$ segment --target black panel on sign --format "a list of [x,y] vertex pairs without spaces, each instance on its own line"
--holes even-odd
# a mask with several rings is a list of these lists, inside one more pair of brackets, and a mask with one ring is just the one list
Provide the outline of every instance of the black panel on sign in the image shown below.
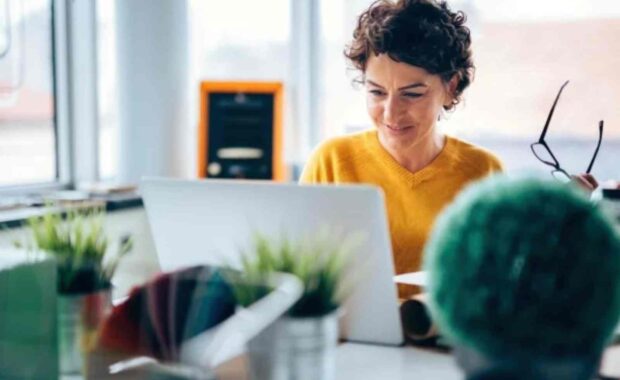
[[224,178],[271,179],[273,175],[272,171],[274,122],[274,94],[266,94],[210,93],[209,97],[208,143],[208,154],[207,177]]

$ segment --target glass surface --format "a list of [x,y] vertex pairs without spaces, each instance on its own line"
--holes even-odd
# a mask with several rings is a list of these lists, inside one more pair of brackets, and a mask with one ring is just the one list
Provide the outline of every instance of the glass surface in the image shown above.
[[53,182],[57,179],[56,163],[57,157],[55,135],[52,50],[51,0],[2,0],[0,4],[0,186]]
[[[215,2],[200,0],[189,0],[190,38],[190,88],[193,98],[189,111],[193,125],[198,125],[198,112],[197,105],[199,82],[205,80],[287,81],[289,69],[288,65],[290,52],[290,0],[274,0],[231,2]],[[99,170],[101,179],[112,179],[118,175],[118,128],[118,93],[115,45],[115,1],[97,1],[98,12],[99,116]],[[290,102],[285,102],[285,119],[290,117]],[[285,83],[286,92],[294,87],[291,83]],[[255,17],[267,13],[269,17]]]
[[[620,90],[620,81],[616,80],[620,56],[620,2],[601,1],[594,7],[586,0],[574,0],[562,3],[560,8],[553,2],[498,0],[448,1],[453,10],[461,9],[467,14],[473,42],[472,46],[476,70],[474,82],[464,93],[464,100],[440,122],[440,127],[448,133],[483,146],[499,155],[508,171],[533,171],[548,174],[547,170],[532,154],[529,144],[538,139],[542,125],[559,87],[567,78],[571,79],[556,110],[551,128],[546,139],[563,168],[570,173],[584,172],[597,142],[599,120],[605,120],[605,139],[591,173],[600,180],[620,177],[620,168],[617,164],[617,153],[620,149]],[[321,48],[324,58],[321,68],[320,127],[320,139],[372,127],[365,110],[363,87],[356,91],[350,83],[356,72],[347,72],[342,51],[351,38],[357,15],[370,4],[371,0],[322,0]]]
[[97,1],[97,6],[98,70],[99,134],[99,175],[101,179],[112,179],[118,174],[118,110],[117,106],[118,92],[116,62],[116,52],[115,7],[116,1],[107,0],[105,1]]

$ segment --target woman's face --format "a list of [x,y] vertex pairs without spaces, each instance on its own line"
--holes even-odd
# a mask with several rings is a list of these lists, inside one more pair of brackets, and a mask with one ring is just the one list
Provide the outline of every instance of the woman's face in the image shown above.
[[434,143],[436,121],[444,105],[450,105],[452,100],[448,87],[438,75],[429,74],[425,69],[393,60],[385,54],[371,56],[367,62],[365,74],[365,85],[367,93],[367,110],[374,124],[378,130],[379,138],[386,149],[397,151],[406,151],[415,146]]

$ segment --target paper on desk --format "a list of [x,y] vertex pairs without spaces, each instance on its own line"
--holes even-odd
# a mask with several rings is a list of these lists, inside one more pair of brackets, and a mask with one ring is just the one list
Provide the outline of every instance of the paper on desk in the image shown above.
[[417,272],[412,272],[399,275],[393,277],[395,282],[401,284],[414,285],[422,287],[426,287],[428,279],[428,275],[426,271],[419,271]]

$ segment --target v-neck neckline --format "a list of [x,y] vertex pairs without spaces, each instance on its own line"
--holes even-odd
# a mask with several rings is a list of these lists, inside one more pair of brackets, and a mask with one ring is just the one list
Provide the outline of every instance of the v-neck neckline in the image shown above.
[[374,152],[378,152],[380,161],[392,169],[407,181],[413,186],[431,177],[437,172],[439,168],[444,168],[449,159],[449,154],[453,149],[454,139],[447,135],[445,137],[445,143],[438,155],[427,165],[416,172],[412,172],[400,164],[381,144],[378,137],[378,132],[375,130],[371,130],[367,140],[369,149]]

